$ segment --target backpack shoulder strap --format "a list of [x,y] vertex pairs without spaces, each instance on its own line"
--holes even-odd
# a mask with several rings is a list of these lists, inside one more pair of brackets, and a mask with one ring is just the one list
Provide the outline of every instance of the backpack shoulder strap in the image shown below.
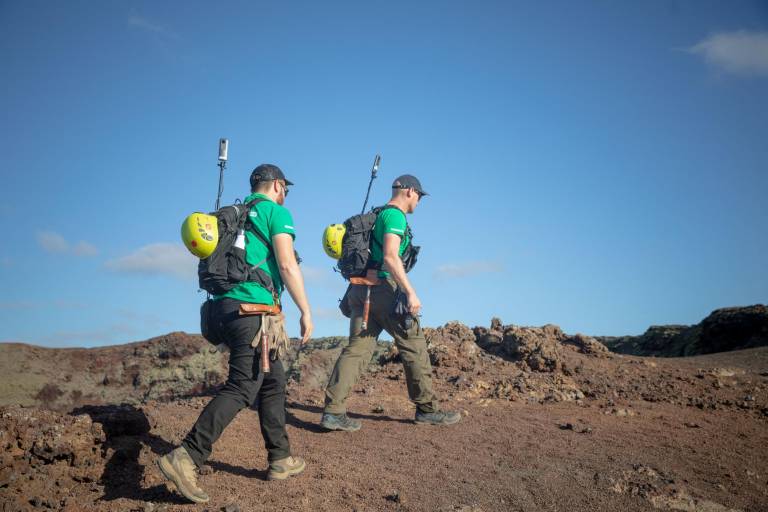
[[263,234],[258,231],[253,224],[248,222],[248,216],[251,209],[259,203],[267,200],[263,198],[256,198],[251,201],[245,204],[246,207],[245,224],[244,228],[248,230],[252,233],[267,247],[268,251],[272,252],[272,246],[270,242],[265,238]]

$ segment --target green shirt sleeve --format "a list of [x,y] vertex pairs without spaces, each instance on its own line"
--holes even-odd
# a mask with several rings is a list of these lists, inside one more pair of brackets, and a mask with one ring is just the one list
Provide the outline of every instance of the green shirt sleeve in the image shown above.
[[402,240],[405,236],[407,224],[405,214],[398,209],[392,208],[383,211],[379,216],[381,218],[382,226],[382,243],[383,241],[383,235],[390,233],[398,235]]
[[288,209],[280,205],[275,205],[267,219],[270,237],[277,234],[286,233],[290,234],[295,240],[295,230],[292,216]]

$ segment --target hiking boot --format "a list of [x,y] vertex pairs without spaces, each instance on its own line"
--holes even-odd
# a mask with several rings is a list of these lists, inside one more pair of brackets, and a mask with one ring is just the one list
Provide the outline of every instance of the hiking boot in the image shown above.
[[461,420],[461,414],[457,412],[441,411],[432,412],[428,413],[417,411],[415,417],[415,424],[442,425],[449,425],[457,423]]
[[175,484],[178,491],[187,499],[195,503],[205,503],[209,501],[209,497],[197,484],[196,465],[184,447],[178,447],[170,453],[159,458],[157,462],[159,468],[165,477]]
[[360,421],[349,418],[346,414],[337,414],[323,413],[320,425],[328,430],[337,430],[353,432],[359,430],[362,426]]
[[269,465],[269,470],[267,476],[267,480],[283,480],[289,477],[303,472],[306,466],[304,459],[297,457],[290,456],[283,459],[271,462]]

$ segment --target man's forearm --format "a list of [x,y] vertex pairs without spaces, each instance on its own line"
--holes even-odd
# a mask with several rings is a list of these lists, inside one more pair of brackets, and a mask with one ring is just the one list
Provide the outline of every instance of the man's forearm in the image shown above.
[[306,295],[303,278],[298,264],[294,265],[280,266],[280,273],[282,280],[292,299],[300,311],[302,315],[309,314],[310,310],[308,301]]
[[415,292],[408,278],[404,268],[403,263],[399,256],[395,257],[391,257],[385,256],[384,261],[386,270],[387,270],[398,285],[406,294],[414,293]]

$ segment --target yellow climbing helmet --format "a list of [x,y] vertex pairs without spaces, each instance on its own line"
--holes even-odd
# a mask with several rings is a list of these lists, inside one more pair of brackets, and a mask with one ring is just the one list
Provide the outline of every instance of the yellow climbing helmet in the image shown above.
[[328,256],[335,259],[339,259],[342,254],[342,241],[346,231],[344,224],[331,224],[324,231],[322,239],[323,249]]
[[218,234],[217,217],[198,212],[189,215],[182,224],[181,229],[181,236],[184,243],[191,253],[200,258],[205,259],[213,253],[217,245],[219,236]]

